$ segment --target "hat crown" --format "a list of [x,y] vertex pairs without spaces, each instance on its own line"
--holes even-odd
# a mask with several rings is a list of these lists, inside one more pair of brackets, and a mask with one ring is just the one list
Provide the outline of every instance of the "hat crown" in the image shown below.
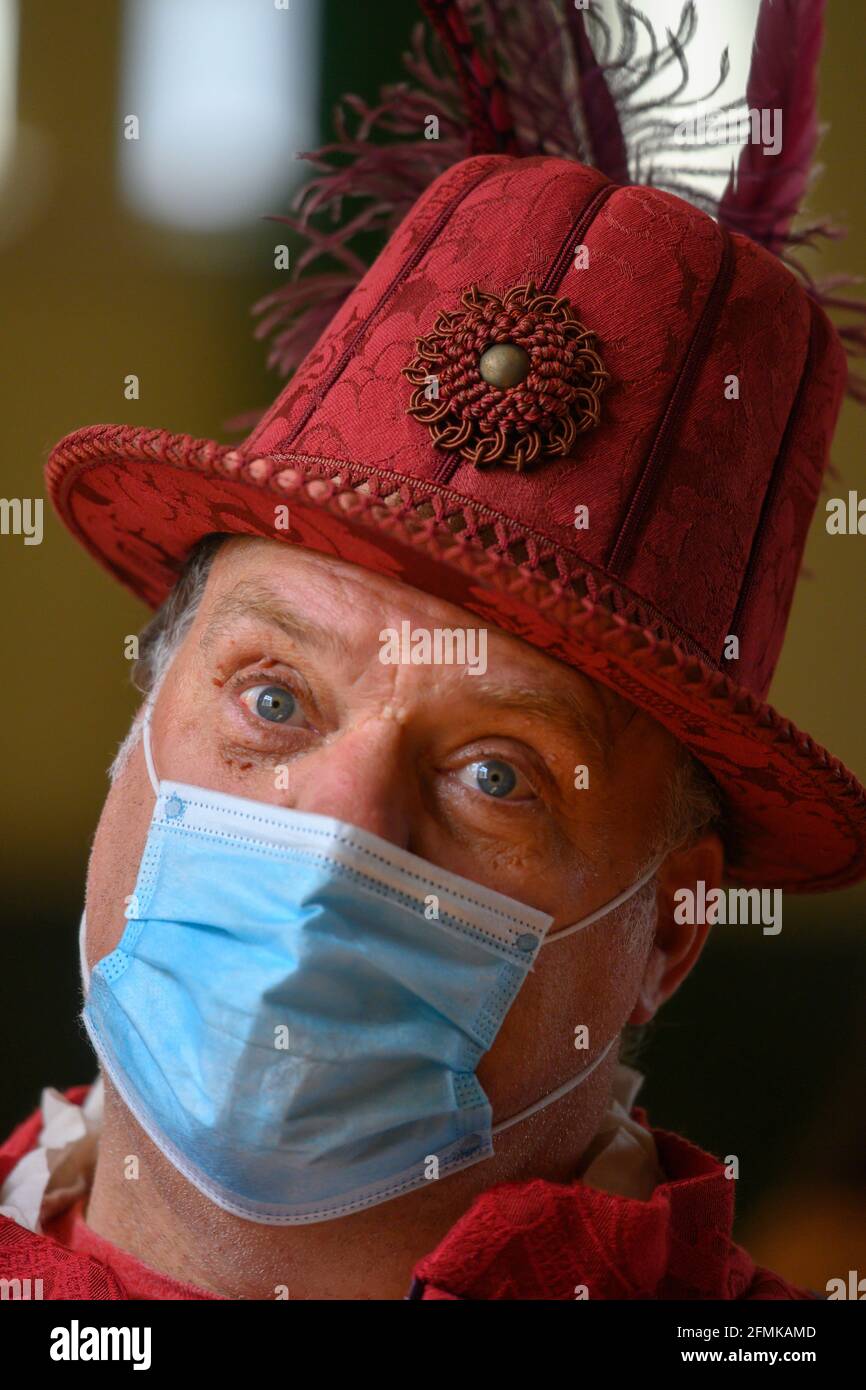
[[[526,540],[556,556],[559,573],[579,578],[589,595],[671,638],[763,697],[775,666],[846,380],[845,353],[828,319],[791,272],[771,254],[679,198],[650,187],[614,184],[593,168],[558,158],[493,155],[468,159],[450,168],[420,198],[243,446],[243,454],[285,455],[357,484],[367,477],[444,495],[449,508],[469,507],[489,518],[496,545],[519,564]],[[442,446],[410,411],[414,388],[404,373],[443,320],[462,333],[467,291],[504,299],[527,285],[537,290],[537,318],[560,299],[587,331],[607,374],[597,426],[578,415],[578,431],[559,453],[548,451],[564,435],[547,426],[562,403],[562,375],[549,342],[536,334],[529,354],[541,373],[502,387],[474,382],[487,396],[456,395],[452,378],[444,381],[443,420],[453,426]],[[525,467],[513,467],[447,447],[467,418],[476,432],[515,417],[493,393],[523,392],[523,411],[536,421],[537,451]],[[730,634],[740,638],[736,664],[724,656]],[[537,324],[523,320],[515,344],[521,348]],[[463,360],[473,374],[482,350]],[[534,379],[542,395],[525,401]]]

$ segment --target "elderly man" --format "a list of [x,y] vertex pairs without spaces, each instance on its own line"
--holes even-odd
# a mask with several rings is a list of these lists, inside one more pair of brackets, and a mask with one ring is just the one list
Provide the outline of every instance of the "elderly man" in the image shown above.
[[[527,1198],[550,1220],[575,1174],[588,1169],[590,1184],[633,1198],[622,1207],[640,1209],[665,1177],[651,1136],[610,1101],[617,1074],[616,1047],[623,1025],[644,1023],[690,970],[708,928],[674,924],[674,887],[696,880],[720,881],[722,852],[704,779],[667,731],[600,686],[502,631],[489,630],[487,673],[476,680],[464,668],[382,663],[382,631],[409,621],[415,631],[477,627],[470,614],[391,579],[275,541],[230,538],[202,544],[142,644],[140,666],[152,699],[150,742],[159,777],[301,812],[368,832],[385,856],[392,845],[430,863],[430,888],[454,894],[472,882],[553,917],[548,940],[476,1073],[498,1121],[512,1116],[587,1072],[587,1083],[504,1133],[494,1155],[437,1181],[428,1176],[392,1203],[301,1226],[250,1224],[197,1192],[142,1130],[107,1076],[103,1130],[85,1222],[89,1230],[165,1274],[232,1297],[266,1297],[285,1284],[293,1297],[401,1298],[419,1261],[438,1246],[481,1193],[505,1183],[489,1215],[505,1222]],[[94,845],[88,878],[84,972],[112,956],[124,920],[118,906],[133,896],[154,805],[138,719],[120,754]],[[383,985],[368,993],[362,956],[343,967],[338,959],[318,1002],[312,970],[302,976],[309,995],[273,1012],[292,1028],[300,1002],[328,1008],[321,1047],[341,1052],[336,1013],[358,970],[357,998],[370,1012],[361,1019],[350,997],[345,1039],[365,1047],[365,1027],[389,1049],[376,1095],[376,1145],[385,1145],[389,1127],[425,1114],[403,1087],[428,1084],[422,1058],[400,1040],[412,1037],[415,990],[400,993],[406,1016],[375,1018]],[[357,1120],[368,1123],[370,1096],[352,1093],[352,1059],[316,1056],[319,1070],[335,1067],[344,1092],[304,1062],[309,1095],[288,1083],[279,1109],[289,1133],[289,1109],[322,1125],[308,1162],[340,1166]],[[208,1030],[231,1009],[245,1027],[242,981],[209,975],[203,926],[200,986],[210,993]],[[557,930],[583,918],[658,865],[657,876],[619,908],[559,943]],[[191,1020],[155,1016],[170,1058],[188,1045],[178,1034]],[[712,1163],[675,1141],[676,1162],[705,1168],[726,1198],[729,1185]],[[637,1272],[621,1268],[590,1292],[626,1295]],[[214,888],[221,901],[234,900],[230,858]],[[574,769],[589,766],[593,794],[576,793]],[[417,929],[434,940],[438,929],[418,901]],[[242,1076],[226,1076],[224,1123]],[[589,1049],[575,1050],[577,1029],[588,1031]],[[130,1181],[125,1162],[138,1154],[137,1180]],[[233,927],[240,945],[252,921]],[[220,1045],[201,1036],[205,1069],[208,1049]],[[605,1053],[592,1075],[586,1061]],[[436,977],[432,948],[424,966]],[[429,1169],[429,1144],[417,1151]],[[273,769],[286,769],[279,791]]]
[[727,884],[805,891],[850,883],[864,875],[864,791],[843,768],[764,703],[844,386],[844,353],[826,315],[791,272],[755,241],[666,192],[629,185],[571,159],[480,153],[447,169],[417,202],[242,447],[120,426],[96,426],[63,439],[48,464],[51,497],[72,532],[157,614],[141,638],[137,682],[147,697],[117,758],[90,860],[81,942],[86,1026],[102,1067],[96,1086],[52,1094],[3,1149],[4,1249],[63,1297],[394,1299],[793,1299],[813,1296],[759,1267],[731,1240],[735,1168],[650,1125],[620,1047],[678,988],[698,958]]

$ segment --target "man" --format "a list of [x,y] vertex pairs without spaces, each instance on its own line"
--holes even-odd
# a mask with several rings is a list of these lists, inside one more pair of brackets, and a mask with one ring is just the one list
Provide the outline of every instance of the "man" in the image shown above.
[[[143,680],[157,690],[151,728],[161,775],[343,820],[551,914],[555,929],[585,916],[665,854],[656,876],[630,903],[541,955],[477,1074],[499,1118],[564,1084],[579,1066],[575,1027],[602,1041],[649,1019],[688,973],[700,953],[707,927],[675,924],[673,894],[681,883],[721,881],[722,851],[718,834],[706,825],[713,798],[668,733],[620,699],[509,635],[490,630],[487,677],[475,681],[466,669],[382,664],[380,632],[409,620],[414,629],[476,627],[470,615],[392,580],[275,541],[231,538],[201,546],[142,649]],[[501,1138],[494,1159],[396,1200],[384,1221],[379,1207],[336,1221],[293,1229],[251,1226],[197,1194],[142,1132],[106,1077],[104,1125],[85,1220],[91,1232],[173,1279],[232,1297],[268,1297],[285,1285],[296,1298],[401,1298],[408,1290],[410,1272],[446,1238],[476,1198],[498,1184],[512,1184],[498,1199],[507,1220],[510,1202],[562,1203],[577,1172],[589,1170],[591,1188],[621,1192],[623,1214],[639,1210],[666,1181],[655,1145],[624,1112],[599,1136],[614,1086],[618,1061],[613,1050],[586,1085]],[[93,848],[88,878],[86,955],[90,970],[118,944],[119,904],[131,897],[153,807],[138,722],[122,750]],[[641,1229],[623,1265],[588,1277],[590,1296],[652,1295],[658,1257]],[[709,1297],[767,1282],[738,1251],[719,1263],[702,1292]],[[731,1187],[717,1164],[669,1139],[676,1162],[727,1198]],[[264,691],[291,704],[289,719],[276,725],[255,711]],[[574,794],[574,768],[590,766],[593,796]],[[273,765],[289,765],[288,787],[274,791]],[[141,1159],[138,1180],[127,1180],[129,1154]],[[662,1213],[650,1207],[646,1216],[654,1238]],[[54,1229],[67,1234],[76,1228],[55,1218]],[[582,1282],[578,1258],[567,1278]]]
[[[498,1116],[506,1116],[566,1081],[582,1062],[574,1047],[576,1024],[605,1041],[629,1020],[642,1024],[674,989],[698,955],[707,927],[676,927],[672,918],[672,887],[695,877],[718,881],[722,853],[716,833],[689,834],[694,807],[684,762],[669,734],[618,699],[508,635],[490,632],[487,677],[475,681],[464,668],[430,668],[381,663],[379,632],[409,619],[414,628],[456,628],[472,616],[391,580],[277,542],[227,538],[216,553],[208,545],[159,632],[157,651],[142,654],[159,691],[152,718],[153,743],[161,775],[338,818],[552,914],[561,925],[576,920],[620,891],[623,869],[633,880],[672,841],[663,869],[664,926],[656,925],[654,883],[615,915],[543,954],[478,1073]],[[106,1079],[106,1117],[86,1219],[91,1229],[163,1271],[234,1297],[268,1297],[283,1283],[298,1297],[402,1297],[412,1269],[490,1184],[539,1177],[567,1181],[592,1143],[608,1103],[617,1063],[613,1051],[587,1086],[501,1139],[494,1160],[398,1200],[384,1223],[380,1209],[297,1231],[251,1227],[185,1190],[187,1185],[140,1131]],[[118,944],[118,904],[132,894],[152,807],[139,724],[122,752],[95,842],[88,879],[86,951],[91,968]],[[622,1176],[649,1194],[655,1158],[635,1139]],[[285,692],[293,711],[285,728],[256,714],[254,696],[260,691]],[[591,798],[574,794],[574,766],[589,763],[599,785]],[[131,1184],[115,1156],[141,1152],[141,1177]],[[288,788],[274,792],[273,765],[289,764]],[[648,805],[668,814],[647,818]]]
[[75,432],[52,451],[48,485],[61,516],[93,554],[159,613],[143,636],[137,679],[147,698],[119,755],[90,860],[82,941],[86,1025],[102,1066],[99,1084],[46,1102],[1,1151],[6,1269],[45,1278],[56,1297],[403,1299],[806,1298],[732,1242],[733,1173],[683,1139],[652,1129],[634,1102],[641,1077],[618,1060],[624,1031],[648,1023],[697,962],[713,915],[682,905],[725,901],[722,882],[803,891],[851,883],[866,873],[864,792],[853,777],[764,703],[844,384],[844,354],[825,314],[790,272],[756,242],[676,198],[559,157],[480,154],[449,167],[420,199],[241,448],[112,425]]

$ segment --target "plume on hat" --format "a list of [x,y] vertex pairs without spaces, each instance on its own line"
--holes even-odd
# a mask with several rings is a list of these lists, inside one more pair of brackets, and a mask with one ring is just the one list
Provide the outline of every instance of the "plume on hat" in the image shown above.
[[[825,0],[761,0],[745,97],[715,106],[711,115],[780,110],[784,140],[778,154],[747,141],[734,168],[696,168],[676,135],[688,113],[697,114],[718,93],[729,75],[728,48],[720,54],[717,80],[709,91],[690,95],[688,51],[699,26],[695,0],[685,0],[677,26],[661,42],[649,18],[627,0],[613,0],[619,38],[596,7],[581,9],[566,0],[527,5],[521,0],[419,0],[426,22],[418,22],[403,60],[408,80],[384,87],[373,107],[357,95],[346,95],[334,112],[334,140],[302,156],[315,172],[297,196],[290,215],[275,217],[303,236],[306,246],[292,269],[289,283],[255,303],[256,337],[270,339],[268,365],[288,378],[368,267],[353,243],[361,233],[387,238],[431,182],[454,163],[475,153],[550,154],[591,164],[617,183],[642,183],[671,192],[702,208],[728,229],[747,235],[787,261],[826,309],[854,312],[860,321],[837,327],[851,359],[866,353],[865,303],[838,292],[857,280],[845,274],[814,280],[796,253],[822,237],[838,238],[844,232],[825,218],[798,224],[798,216],[819,170],[813,162],[820,133],[817,114],[817,71],[822,41]],[[866,402],[866,382],[851,374],[848,393]],[[689,143],[691,156],[715,141]]]

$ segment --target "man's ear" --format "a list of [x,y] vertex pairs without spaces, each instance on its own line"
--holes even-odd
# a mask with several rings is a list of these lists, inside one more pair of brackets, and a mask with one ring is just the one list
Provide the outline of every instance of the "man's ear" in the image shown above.
[[658,870],[657,904],[658,920],[653,946],[647,962],[639,994],[628,1023],[638,1026],[649,1022],[663,1003],[673,994],[691,970],[702,951],[709,929],[706,924],[679,924],[674,917],[676,906],[674,894],[685,887],[694,892],[697,882],[704,881],[707,892],[720,886],[724,867],[724,854],[721,840],[715,832],[708,831],[692,844],[669,854]]

